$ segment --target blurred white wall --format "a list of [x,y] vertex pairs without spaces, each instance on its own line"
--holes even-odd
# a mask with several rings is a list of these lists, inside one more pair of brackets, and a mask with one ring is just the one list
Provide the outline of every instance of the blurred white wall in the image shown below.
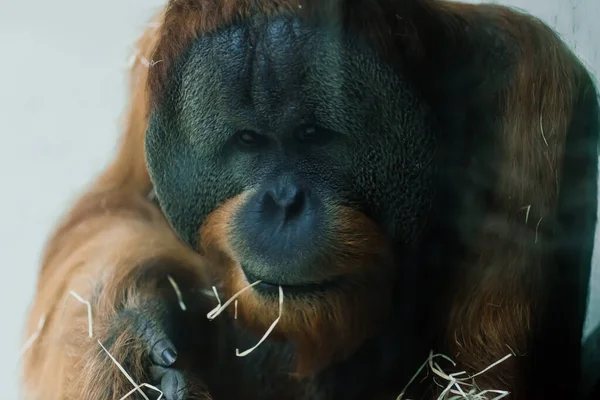
[[[119,132],[119,120],[124,108],[125,80],[124,69],[134,40],[162,0],[114,0],[92,1],[70,0],[0,0],[0,188],[0,266],[3,278],[0,301],[0,354],[4,354],[0,362],[0,385],[4,399],[18,399],[16,365],[26,313],[34,291],[41,249],[53,225],[88,181],[104,167],[113,153]],[[537,15],[556,28],[593,70],[600,71],[600,25],[600,0],[510,0],[502,3],[519,6]],[[600,268],[596,268],[594,279],[597,287],[591,301],[600,304]],[[600,321],[600,307],[596,307],[592,317],[596,321]]]
[[56,221],[86,184],[105,166],[112,156],[118,139],[120,119],[125,106],[126,75],[125,70],[134,40],[164,0],[105,0],[99,1],[65,0],[0,0],[0,266],[3,279],[0,285],[0,355],[0,385],[3,399],[18,399],[17,361],[27,310],[34,292],[42,247]]

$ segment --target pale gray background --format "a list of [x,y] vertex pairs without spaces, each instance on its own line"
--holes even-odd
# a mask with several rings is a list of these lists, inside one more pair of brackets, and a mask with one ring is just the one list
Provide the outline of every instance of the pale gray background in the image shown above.
[[[134,40],[162,0],[0,0],[0,189],[0,262],[3,280],[0,284],[0,318],[2,325],[0,332],[0,385],[3,399],[18,399],[16,361],[21,342],[25,316],[33,293],[37,275],[40,252],[52,226],[90,179],[102,169],[114,152],[119,130],[119,120],[125,105],[125,67]],[[508,0],[501,3],[516,5],[542,18],[557,29],[596,74],[600,69],[600,24],[600,0]],[[597,287],[590,301],[600,304],[600,260],[593,279]],[[600,306],[590,318],[600,322]]]

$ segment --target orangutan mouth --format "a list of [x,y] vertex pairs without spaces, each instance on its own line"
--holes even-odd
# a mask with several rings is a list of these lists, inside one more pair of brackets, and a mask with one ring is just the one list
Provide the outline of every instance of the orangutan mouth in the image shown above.
[[283,284],[266,280],[253,275],[245,270],[242,265],[242,270],[249,284],[252,284],[259,280],[262,282],[252,287],[258,292],[267,294],[270,293],[277,294],[280,286],[281,286],[285,294],[294,294],[298,295],[307,294],[313,294],[325,292],[339,286],[340,279],[329,280],[316,283],[310,282],[299,284]]

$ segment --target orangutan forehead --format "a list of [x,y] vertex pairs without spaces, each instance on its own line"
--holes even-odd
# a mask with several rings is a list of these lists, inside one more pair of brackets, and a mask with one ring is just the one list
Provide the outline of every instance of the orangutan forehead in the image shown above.
[[[276,29],[276,24],[271,23],[282,17],[301,19],[307,22],[325,24],[338,28],[338,32],[345,31],[362,38],[368,38],[370,49],[376,48],[388,55],[393,54],[389,49],[404,42],[403,38],[411,37],[413,26],[405,22],[407,18],[398,18],[398,14],[407,17],[410,13],[412,1],[392,2],[385,0],[374,0],[355,3],[350,8],[343,0],[282,0],[270,1],[238,0],[226,1],[221,7],[215,7],[211,0],[170,0],[158,33],[152,57],[155,62],[148,75],[148,88],[151,107],[159,105],[164,99],[176,76],[174,71],[184,55],[193,47],[199,37],[219,36],[233,25],[244,26],[257,38],[272,29]],[[403,31],[403,36],[393,35],[393,30]],[[411,48],[417,48],[415,41],[411,40]],[[330,38],[335,36],[329,31]]]
[[[197,39],[174,70],[178,79],[171,91],[167,106],[195,113],[208,113],[200,119],[220,118],[236,118],[250,124],[249,129],[259,126],[273,128],[272,123],[284,123],[286,118],[300,122],[304,118],[328,119],[331,129],[349,130],[349,126],[370,119],[395,122],[394,114],[403,109],[402,98],[407,91],[405,83],[399,74],[383,62],[361,37],[348,34],[338,26],[330,23],[316,23],[297,18],[280,17],[250,20],[244,23],[233,25]],[[224,114],[218,118],[215,113]]]

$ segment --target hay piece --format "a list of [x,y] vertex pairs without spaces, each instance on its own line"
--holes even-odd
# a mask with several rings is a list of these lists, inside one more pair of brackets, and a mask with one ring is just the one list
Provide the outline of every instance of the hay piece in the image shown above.
[[137,54],[133,53],[129,58],[126,64],[126,69],[130,69],[134,66],[137,59]]
[[[459,392],[464,395],[462,388],[456,384],[458,380],[453,376],[446,374],[441,368],[438,363],[433,363],[433,352],[430,352],[428,363],[432,372],[442,378],[449,382],[442,392],[438,397],[437,400],[442,400],[452,389],[452,387],[456,385]],[[457,365],[453,360],[446,356],[442,354],[438,354],[437,356],[444,358],[455,366]]]
[[542,216],[539,220],[536,225],[535,232],[535,238],[534,243],[536,243],[537,245],[538,239],[538,233],[540,225],[544,217]]
[[136,61],[139,60],[140,63],[147,68],[153,67],[155,65],[162,62],[164,60],[149,60],[138,50],[140,49],[135,48],[127,63],[127,68],[130,69],[134,66]]
[[[438,358],[442,358],[448,361],[454,366],[457,364],[450,358],[442,354],[434,354],[431,351],[428,359],[420,367],[399,395],[396,400],[401,400],[410,386],[421,373],[426,366],[429,365],[429,369],[438,377],[448,382],[445,386],[434,377],[432,381],[443,390],[436,400],[488,400],[487,394],[499,394],[491,400],[498,400],[507,396],[511,393],[507,391],[489,389],[481,391],[475,383],[474,378],[484,373],[513,356],[513,354],[509,354],[482,370],[469,376],[465,371],[460,371],[455,373],[447,374],[434,359]],[[468,375],[463,378],[462,375]],[[445,396],[452,395],[448,397]]]
[[45,325],[46,319],[46,314],[42,315],[38,323],[36,331],[28,338],[21,349],[20,354],[18,360],[21,360],[28,350],[32,347],[35,342],[39,337]]
[[266,339],[273,330],[279,321],[282,315],[284,297],[283,290],[281,286],[279,286],[279,312],[278,316],[263,336],[255,346],[241,353],[239,351],[236,347],[236,355],[239,357],[243,357],[249,354],[261,345]]
[[135,391],[138,391],[142,396],[145,400],[150,400],[146,395],[141,389],[140,385],[137,384],[124,368],[112,355],[104,346],[98,339],[99,346],[100,345],[104,351],[110,358],[123,374],[130,382],[135,388],[134,392]]
[[211,290],[205,289],[201,289],[200,288],[199,293],[203,293],[201,294],[211,297],[217,297],[217,298],[219,297],[214,295],[216,294]]
[[525,223],[526,225],[528,222],[531,209],[531,207],[533,206],[530,205],[522,207],[522,210],[526,210]]
[[159,393],[160,394],[157,400],[161,400],[164,396],[164,393],[159,389],[152,385],[145,383],[143,383],[138,386],[137,386],[120,399],[120,400],[124,400],[143,387],[145,387],[155,391]]
[[89,337],[93,339],[93,329],[92,314],[92,310],[91,303],[82,298],[82,297],[75,292],[71,290],[70,289],[69,294],[72,296],[78,301],[83,304],[87,305],[88,317],[88,327]]
[[216,307],[207,314],[207,318],[211,319],[211,320],[215,318],[211,318],[208,316],[212,314],[211,313],[217,312],[222,306],[222,303],[216,287],[214,286],[212,286],[212,292],[210,292],[211,295],[216,298],[216,299],[218,303]]
[[207,314],[207,319],[212,320],[214,319],[219,315],[237,298],[244,292],[254,286],[262,282],[259,280],[245,287],[232,296],[229,300],[222,305],[219,298],[215,287],[213,285],[213,289],[217,295],[217,298],[220,304],[216,308],[212,310]]
[[179,305],[182,310],[186,311],[187,308],[183,300],[183,297],[180,289],[178,285],[174,279],[169,275],[168,274],[168,279],[174,290],[177,296]]
[[142,65],[148,68],[151,66],[151,61],[147,59],[144,55],[140,53],[140,51],[136,48],[134,52],[135,58],[139,60]]
[[433,358],[442,357],[443,357],[448,360],[452,363],[454,364],[454,361],[453,361],[448,357],[444,355],[440,354],[433,354],[433,352],[430,352],[430,355],[426,361],[421,365],[417,371],[409,381],[402,391],[395,400],[402,400],[404,395],[405,395],[406,391],[414,381],[421,373],[423,370],[429,363]]
[[509,358],[513,356],[513,354],[509,354],[487,367],[481,371],[475,374],[474,374],[467,378],[464,378],[470,380],[477,376],[478,376],[486,372],[492,368],[505,361]]
[[236,319],[237,321],[238,311],[238,300],[236,299],[234,303],[234,319]]
[[221,302],[220,298],[218,294],[217,288],[214,286],[212,286],[212,291],[213,289],[214,297],[217,299],[218,303],[219,308],[222,305]]

